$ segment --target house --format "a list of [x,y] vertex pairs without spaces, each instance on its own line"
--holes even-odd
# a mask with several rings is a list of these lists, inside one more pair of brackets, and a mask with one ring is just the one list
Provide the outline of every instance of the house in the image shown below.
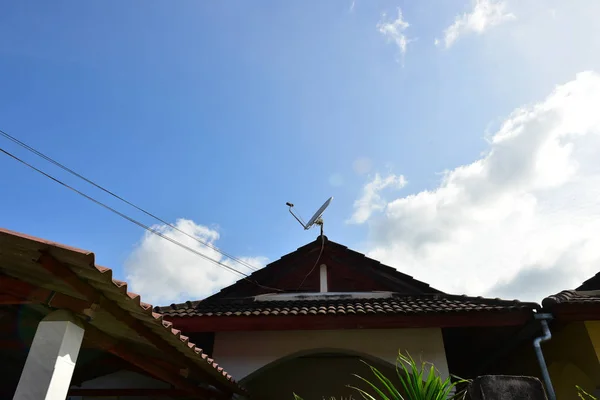
[[153,308],[127,289],[127,283],[113,279],[111,269],[95,265],[95,254],[0,228],[0,353],[1,362],[0,398],[45,398],[95,399],[164,399],[187,398],[228,400],[233,398],[268,399],[292,398],[294,392],[307,399],[327,396],[348,397],[351,393],[346,384],[361,384],[352,374],[368,375],[369,371],[362,359],[393,377],[396,352],[409,352],[415,359],[433,363],[442,376],[453,374],[467,378],[495,370],[507,360],[520,339],[526,338],[531,348],[531,333],[540,327],[533,317],[540,307],[534,303],[447,294],[322,236],[204,300]]
[[127,283],[112,279],[112,270],[96,265],[92,253],[6,230],[0,229],[0,384],[0,399],[65,399],[67,395],[72,399],[84,399],[101,397],[105,399],[159,399],[182,397],[208,399],[231,399],[234,395],[243,396],[247,394],[224,369],[159,314],[154,313],[151,305],[143,303],[138,295],[127,291]]
[[315,240],[204,300],[154,308],[181,329],[211,356],[219,361],[248,391],[252,397],[264,399],[290,398],[294,392],[305,398],[346,397],[352,393],[345,385],[361,383],[352,374],[368,374],[368,368],[359,360],[365,360],[381,369],[390,376],[395,375],[394,362],[398,351],[408,352],[417,359],[433,363],[443,377],[452,374],[467,378],[486,372],[506,355],[502,348],[527,326],[538,324],[532,317],[539,308],[538,304],[446,294],[393,268],[380,263],[333,241],[322,235]]
[[553,338],[544,350],[550,374],[559,399],[577,399],[574,385],[582,386],[588,392],[600,396],[600,273],[585,282],[575,290],[565,290],[543,300],[542,304],[546,312],[552,313],[554,319],[552,324]]
[[[600,273],[573,290],[565,290],[543,299],[540,314],[552,316],[549,325],[552,338],[543,344],[543,352],[550,378],[558,399],[563,400],[576,400],[580,398],[576,386],[580,386],[588,393],[600,398]],[[529,375],[540,377],[540,368],[531,344],[532,340],[540,335],[539,326],[527,325],[509,342],[510,346],[506,348],[507,355],[494,366],[494,373],[508,373],[518,375]]]

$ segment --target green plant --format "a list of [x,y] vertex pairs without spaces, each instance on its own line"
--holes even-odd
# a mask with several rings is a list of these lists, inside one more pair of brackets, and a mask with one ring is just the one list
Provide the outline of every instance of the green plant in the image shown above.
[[578,393],[578,397],[584,400],[598,400],[594,396],[588,393],[582,388],[580,386],[576,385],[576,386]]
[[410,354],[404,355],[399,351],[396,364],[396,371],[401,387],[395,387],[391,380],[385,376],[375,367],[365,362],[375,377],[373,381],[357,375],[354,375],[362,380],[373,390],[372,394],[363,389],[352,386],[348,386],[359,392],[365,400],[376,400],[379,398],[382,400],[443,400],[464,398],[467,390],[462,390],[456,393],[453,393],[457,385],[468,382],[466,380],[458,379],[453,382],[450,378],[442,379],[433,364],[422,362],[417,364]]
[[[295,400],[303,400],[302,397],[299,396],[295,393],[293,393],[294,397]],[[343,397],[340,398],[340,400],[353,400],[355,399],[351,396],[346,399]],[[338,400],[333,396],[332,396],[328,399],[331,400]],[[324,396],[322,400],[327,400]]]
[[[349,385],[348,387],[358,391],[365,400],[457,400],[465,397],[466,389],[453,393],[458,385],[470,382],[456,377],[454,383],[450,377],[442,379],[432,363],[422,362],[418,365],[408,352],[405,356],[399,351],[396,362],[396,371],[401,387],[395,387],[392,381],[375,367],[364,361],[361,361],[369,367],[375,378],[371,381],[358,375],[353,375],[367,384],[369,388],[373,390],[373,395],[364,389]],[[294,393],[294,400],[304,400]],[[337,400],[332,396],[329,400]]]

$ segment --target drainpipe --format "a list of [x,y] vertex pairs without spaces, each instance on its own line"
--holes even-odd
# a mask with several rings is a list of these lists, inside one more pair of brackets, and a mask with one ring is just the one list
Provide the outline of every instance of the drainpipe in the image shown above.
[[541,343],[550,340],[552,336],[548,325],[547,321],[552,319],[552,315],[548,313],[540,313],[535,315],[535,319],[539,320],[543,331],[543,335],[534,339],[533,344],[535,350],[539,365],[541,369],[547,393],[549,400],[556,400],[556,395],[554,391],[547,367],[543,354],[541,347]]

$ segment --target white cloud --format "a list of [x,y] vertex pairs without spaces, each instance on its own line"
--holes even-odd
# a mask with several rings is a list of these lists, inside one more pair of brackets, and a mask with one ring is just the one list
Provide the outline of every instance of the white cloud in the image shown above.
[[393,188],[400,189],[406,185],[406,181],[403,175],[396,176],[392,174],[382,179],[380,175],[376,174],[373,180],[366,184],[363,189],[362,196],[354,204],[354,212],[348,222],[350,223],[361,224],[367,221],[373,212],[384,210],[386,203],[379,193],[386,188]]
[[[142,300],[157,305],[165,305],[174,302],[201,299],[238,280],[240,276],[221,267],[150,232],[146,232],[141,240],[125,262],[125,272],[131,290],[142,295]],[[197,242],[197,241],[170,227],[163,225],[152,227],[163,234],[207,256],[248,274],[251,272],[248,268],[224,257],[218,252]],[[178,219],[174,226],[192,236],[216,247],[215,243],[219,238],[219,232],[185,219]],[[264,266],[267,260],[262,257],[239,257],[244,261],[257,268]]]
[[410,41],[404,33],[405,30],[410,26],[408,22],[404,21],[402,12],[400,8],[398,8],[398,18],[392,21],[387,20],[386,14],[384,13],[381,21],[377,24],[377,28],[381,34],[385,36],[389,41],[393,41],[397,46],[403,56],[406,52],[408,43]]
[[[437,188],[398,198],[382,206],[385,213],[371,216],[367,211],[353,218],[370,222],[370,255],[447,292],[507,296],[539,301],[545,295],[576,286],[600,269],[600,164],[597,156],[600,152],[600,75],[592,72],[577,74],[575,79],[561,86],[539,104],[515,110],[491,138],[489,151],[480,159],[445,172],[443,180]],[[368,193],[377,192],[369,183],[357,205],[369,204]]]
[[[456,16],[454,23],[444,31],[444,45],[448,49],[460,36],[471,33],[482,34],[488,29],[492,27],[516,18],[514,14],[507,11],[506,1],[501,0],[476,0],[472,11],[461,15]],[[435,45],[441,44],[440,39],[435,39]]]

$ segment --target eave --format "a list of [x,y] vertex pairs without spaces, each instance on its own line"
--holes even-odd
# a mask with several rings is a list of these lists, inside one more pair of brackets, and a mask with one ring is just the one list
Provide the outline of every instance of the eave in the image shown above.
[[468,313],[447,313],[420,315],[349,315],[306,315],[298,316],[294,315],[278,316],[220,316],[164,317],[187,333],[206,332],[251,331],[320,330],[359,329],[427,328],[514,326],[523,325],[532,318],[533,311],[528,309],[509,311],[510,312]]

